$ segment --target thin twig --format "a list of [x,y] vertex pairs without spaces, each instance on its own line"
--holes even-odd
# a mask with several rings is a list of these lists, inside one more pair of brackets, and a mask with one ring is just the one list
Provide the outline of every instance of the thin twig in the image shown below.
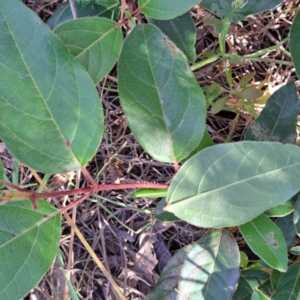
[[73,19],[77,19],[77,14],[74,2],[74,0],[69,0],[71,10],[73,18]]

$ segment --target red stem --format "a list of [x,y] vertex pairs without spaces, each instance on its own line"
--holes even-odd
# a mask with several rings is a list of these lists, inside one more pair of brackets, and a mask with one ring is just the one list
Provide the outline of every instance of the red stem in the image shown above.
[[113,190],[128,189],[137,189],[141,188],[158,189],[167,189],[169,185],[160,183],[143,182],[141,183],[136,183],[114,184],[109,184],[97,185],[96,190],[92,187],[83,188],[65,191],[45,192],[39,193],[35,193],[35,196],[39,198],[44,198],[57,197],[71,195],[76,195],[82,193],[91,193],[95,191]]
[[27,192],[29,199],[34,201],[38,198],[46,198],[66,196],[75,195],[86,193],[90,194],[94,192],[108,190],[132,189],[146,188],[153,189],[167,189],[169,185],[160,183],[143,182],[137,183],[113,184],[104,184],[96,185],[96,187],[89,187],[83,188],[64,191],[43,192],[39,193],[31,192],[25,189],[19,187],[8,182],[3,181],[4,185],[15,189],[21,192]]

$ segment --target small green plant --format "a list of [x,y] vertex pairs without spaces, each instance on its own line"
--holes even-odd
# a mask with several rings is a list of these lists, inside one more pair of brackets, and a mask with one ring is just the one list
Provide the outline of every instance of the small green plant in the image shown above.
[[[32,168],[43,173],[62,173],[80,169],[90,183],[90,187],[56,192],[31,192],[6,181],[0,165],[0,188],[6,187],[1,196],[0,219],[0,299],[14,300],[23,297],[35,286],[50,267],[58,251],[61,227],[60,215],[100,190],[147,188],[147,196],[165,197],[154,214],[158,220],[169,221],[184,220],[194,226],[214,229],[194,244],[181,249],[169,262],[156,285],[146,299],[298,299],[300,295],[300,263],[289,263],[288,251],[299,256],[299,247],[292,247],[294,238],[300,231],[300,149],[296,145],[296,130],[299,102],[295,82],[289,82],[270,97],[263,111],[246,133],[245,141],[212,146],[205,128],[207,104],[214,106],[214,100],[224,91],[218,86],[206,87],[206,99],[192,72],[200,66],[195,63],[195,29],[188,11],[200,0],[138,0],[138,7],[129,18],[131,23],[143,13],[148,19],[148,23],[135,25],[130,34],[123,40],[121,28],[129,19],[116,23],[120,3],[116,0],[88,1],[74,3],[78,19],[72,20],[72,13],[68,2],[62,5],[49,21],[50,30],[34,13],[17,0],[0,1],[0,136],[15,158]],[[178,171],[169,185],[150,182],[112,185],[98,184],[84,166],[92,159],[100,144],[104,129],[102,105],[95,87],[113,68],[118,59],[118,93],[129,125],[138,142],[157,161],[172,163]],[[225,54],[225,38],[231,21],[239,22],[248,15],[272,8],[282,1],[261,1],[203,0],[200,4],[224,20],[219,25],[220,54],[214,54],[224,61],[242,59]],[[227,228],[237,226],[248,246],[261,260],[251,265]],[[296,70],[300,74],[299,42],[300,15],[297,16],[291,31],[291,51]],[[58,210],[41,199],[66,195],[82,195],[67,207]],[[231,71],[226,71],[231,94],[244,98],[249,78],[241,79],[242,90],[233,90],[230,83]],[[121,299],[126,299],[104,268],[103,273],[107,276]],[[277,217],[276,223],[269,217]]]

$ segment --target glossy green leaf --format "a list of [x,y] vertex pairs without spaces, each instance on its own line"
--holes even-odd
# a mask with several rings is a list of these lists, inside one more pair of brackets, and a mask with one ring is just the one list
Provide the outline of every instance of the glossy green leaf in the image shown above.
[[147,296],[144,300],[176,300],[177,293],[176,289],[178,285],[179,277],[182,266],[188,254],[192,247],[192,245],[188,245],[188,246],[183,248],[176,253],[171,259],[166,266],[161,274],[159,279],[156,285]]
[[234,294],[232,299],[235,300],[250,300],[252,294],[254,290],[262,285],[270,278],[269,274],[261,270],[245,270],[241,272],[241,275],[239,280],[237,289]]
[[154,158],[159,161],[170,162],[179,161],[185,158],[195,149],[202,137],[205,127],[205,101],[203,93],[190,69],[185,56],[157,27],[151,24],[136,26],[124,42],[119,63],[119,89],[121,104],[124,110],[128,123],[136,138],[146,151]]
[[245,135],[245,140],[266,141],[275,141],[283,143],[288,143],[295,144],[297,135],[296,132],[297,119],[299,110],[299,102],[295,83],[292,81],[282,87],[269,98],[263,110],[257,119],[250,126]]
[[127,198],[159,198],[166,197],[167,191],[166,189],[140,189],[128,195]]
[[190,299],[190,300],[213,299],[231,299],[236,288],[240,274],[240,261],[239,250],[234,238],[230,236],[226,230],[216,230],[209,233],[202,238],[195,244],[194,244],[183,265],[180,275],[178,300]]
[[289,200],[284,203],[274,207],[266,211],[265,214],[270,217],[282,217],[287,215],[294,211],[294,207],[293,203]]
[[287,247],[290,247],[296,235],[296,230],[293,221],[293,214],[290,214],[283,217],[277,219],[276,224],[278,226],[282,233],[285,239]]
[[275,269],[273,269],[271,275],[271,277],[270,277],[273,290],[275,291],[277,289],[278,283],[280,278],[282,277],[283,273]]
[[184,0],[186,1],[178,0],[158,0],[160,1],[154,0],[137,0],[142,13],[152,18],[156,19],[165,20],[172,19],[189,11],[191,8],[199,3],[199,0]]
[[3,42],[0,46],[0,136],[11,153],[19,160],[32,168],[45,173],[61,173],[78,169],[83,166],[92,158],[99,146],[103,130],[103,119],[102,106],[93,83],[89,76],[71,55],[62,43],[38,17],[38,16],[18,0],[0,1],[0,38]]
[[[84,17],[93,16],[103,17],[111,19],[116,20],[119,13],[119,7],[120,5],[119,0],[109,0],[109,3],[103,4],[102,5],[94,4],[86,6],[83,6],[75,2],[75,7],[78,18]],[[70,7],[69,0],[68,2],[63,3],[57,8],[52,16],[47,20],[47,25],[52,29],[58,26],[63,23],[73,19],[73,16]]]
[[290,48],[292,57],[296,71],[299,77],[300,77],[300,57],[299,53],[300,41],[300,14],[298,13],[295,18],[292,25],[290,33]]
[[294,246],[296,247],[292,247],[290,250],[290,254],[291,253],[295,255],[300,255],[300,246]]
[[227,17],[231,20],[235,22],[242,20],[244,20],[246,16],[259,13],[273,8],[282,2],[282,0],[271,0],[267,1],[255,0],[243,0],[239,1],[231,0],[202,0],[200,4],[203,7],[211,11],[221,18],[225,18]]
[[0,300],[6,300],[19,299],[24,297],[32,288],[36,286],[53,262],[58,250],[61,231],[61,221],[60,214],[43,223],[38,224],[45,216],[55,212],[55,209],[43,200],[38,200],[38,209],[34,210],[30,201],[13,202],[1,206],[0,213],[0,267],[2,276],[0,276]]
[[0,158],[0,189],[3,188],[3,182],[2,184],[1,180],[4,180],[4,171],[2,161]]
[[270,299],[259,290],[257,289],[256,288],[253,292],[252,297],[251,295],[251,300],[268,300]]
[[240,226],[239,228],[243,236],[251,250],[261,258],[270,266],[281,271],[287,271],[287,248],[285,240],[280,230],[266,215],[263,214],[249,222]]
[[288,270],[279,280],[277,288],[271,298],[271,300],[290,300],[295,299],[295,300],[300,298],[300,263],[295,263],[297,264],[292,265]]
[[164,211],[164,208],[166,203],[166,199],[164,198],[160,200],[156,207],[155,212],[155,218],[160,221],[163,222],[172,222],[179,221],[181,220],[172,213]]
[[55,34],[64,42],[70,52],[85,68],[95,83],[97,83],[112,69],[116,62],[120,53],[123,39],[121,29],[116,22],[104,18],[93,17],[89,18],[81,18],[67,22],[61,25],[54,30]]
[[164,32],[187,57],[190,62],[194,63],[196,56],[195,49],[196,35],[196,31],[194,23],[189,12],[183,15],[170,20],[162,21],[164,20],[159,20],[148,18],[148,21],[153,24],[160,28],[162,32]]
[[186,162],[173,179],[168,190],[167,203],[165,210],[173,213],[178,217],[185,221],[200,227],[218,227],[239,225],[248,222],[270,208],[285,202],[300,190],[300,175],[299,162],[300,149],[293,145],[284,145],[273,142],[241,142],[239,143],[218,145],[204,149]]

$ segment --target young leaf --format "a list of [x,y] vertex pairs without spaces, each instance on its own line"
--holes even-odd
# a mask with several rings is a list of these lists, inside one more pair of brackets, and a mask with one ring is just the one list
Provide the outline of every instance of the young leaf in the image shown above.
[[234,294],[232,300],[250,300],[252,294],[254,290],[262,285],[270,278],[269,274],[261,270],[243,270],[242,272],[241,270],[241,275],[239,280],[237,289]]
[[300,263],[295,263],[297,264],[292,265],[287,271],[279,280],[277,287],[274,294],[272,295],[271,300],[295,299],[299,299],[300,295]]
[[205,127],[205,101],[203,93],[190,69],[185,56],[157,27],[151,24],[136,26],[124,42],[119,63],[119,90],[121,102],[128,122],[136,138],[146,151],[158,161],[170,162],[179,161],[188,156],[196,147],[203,134]]
[[249,259],[246,253],[242,251],[240,251],[240,261],[241,259],[240,267],[243,269],[247,267],[249,262]]
[[193,245],[188,245],[177,252],[171,259],[166,266],[161,274],[159,279],[156,285],[147,296],[145,300],[175,300],[177,295],[176,289],[178,285],[179,277],[180,272],[184,261],[185,261],[187,255],[191,249]]
[[281,271],[286,271],[287,267],[287,248],[285,240],[280,230],[266,215],[263,214],[249,222],[240,226],[239,228],[243,236],[251,250],[266,262],[270,266]]
[[299,108],[299,102],[297,94],[297,89],[295,83],[292,81],[282,87],[269,98],[263,110],[260,115],[252,124],[247,131],[245,136],[245,140],[266,141],[275,141],[283,143],[288,143],[295,144],[296,140],[296,127]]
[[271,0],[267,1],[255,0],[242,0],[238,1],[228,0],[203,0],[200,5],[216,14],[218,16],[222,18],[229,17],[232,21],[237,22],[241,20],[244,20],[247,15],[255,14],[271,9],[282,2],[282,0]]
[[1,206],[0,213],[0,263],[2,276],[0,276],[0,299],[4,300],[19,299],[24,297],[32,288],[36,286],[53,262],[58,250],[61,231],[61,221],[60,214],[39,225],[39,223],[45,216],[55,212],[55,209],[43,200],[38,200],[38,210],[33,211],[31,201],[26,201],[9,203]]
[[[6,41],[0,45],[0,136],[7,147],[16,158],[32,168],[45,173],[62,173],[80,168],[86,164],[93,156],[99,146],[103,130],[103,119],[102,106],[92,81],[89,76],[71,55],[62,43],[38,17],[38,16],[18,0],[0,1],[0,40]],[[33,57],[32,53],[37,53]]]
[[300,175],[299,162],[300,149],[293,145],[284,145],[273,142],[241,142],[239,143],[218,145],[204,149],[186,162],[173,179],[168,190],[166,211],[172,212],[178,217],[185,221],[200,227],[218,227],[239,225],[248,222],[270,208],[285,202],[300,190]]
[[289,214],[294,211],[294,206],[290,200],[289,200],[284,203],[274,207],[266,211],[265,214],[270,217],[283,217]]
[[277,219],[276,224],[278,226],[282,233],[285,239],[287,247],[290,247],[296,235],[296,230],[293,221],[293,214],[290,214],[283,217]]
[[148,21],[153,24],[160,28],[162,32],[164,32],[187,57],[190,62],[194,63],[196,54],[195,52],[196,32],[195,26],[193,21],[189,12],[188,13],[170,20],[165,21],[152,19],[153,18],[148,18]]
[[190,299],[190,300],[213,299],[231,299],[236,288],[240,274],[240,268],[239,270],[240,260],[239,250],[235,241],[226,230],[215,230],[206,235],[197,242],[192,248],[188,254],[181,271],[180,275],[178,300]]
[[62,40],[71,53],[85,68],[95,83],[98,83],[113,67],[116,62],[121,50],[122,42],[122,34],[121,29],[116,22],[104,18],[92,17],[90,18],[83,18],[69,21],[56,28],[54,31],[57,36]]
[[299,53],[300,35],[300,14],[298,13],[295,18],[292,25],[290,35],[290,45],[291,53],[295,68],[298,75],[300,78],[300,57]]
[[156,19],[165,20],[172,19],[187,12],[191,8],[199,3],[199,0],[184,0],[186,1],[178,0],[158,0],[160,1],[154,0],[137,0],[142,13],[152,18]]
[[[78,18],[84,17],[93,16],[103,17],[111,19],[112,16],[115,21],[119,13],[119,0],[110,0],[110,3],[103,5],[94,4],[86,6],[83,6],[75,2],[75,7]],[[69,1],[64,3],[63,3],[57,8],[52,16],[47,20],[47,25],[52,29],[56,27],[65,22],[73,19],[72,11],[71,10]]]
[[291,253],[295,255],[300,255],[300,246],[294,246],[296,247],[292,247],[290,250],[290,254]]
[[0,189],[3,188],[3,182],[2,184],[1,180],[4,180],[4,171],[2,161],[0,158]]
[[157,190],[152,189],[148,189],[144,188],[145,189],[140,189],[133,192],[126,197],[129,198],[159,198],[166,197],[167,191],[166,189],[155,189]]

